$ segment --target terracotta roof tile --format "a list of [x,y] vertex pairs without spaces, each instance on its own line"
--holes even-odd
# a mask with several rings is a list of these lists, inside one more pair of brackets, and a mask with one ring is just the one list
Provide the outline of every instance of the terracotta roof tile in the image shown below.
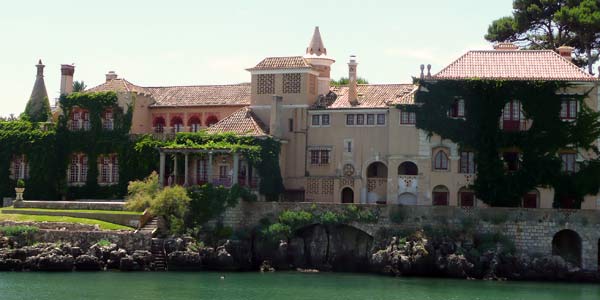
[[222,85],[190,86],[151,87],[147,88],[156,102],[151,106],[192,106],[215,105],[250,105],[251,83],[242,83],[244,84]]
[[433,76],[433,78],[442,79],[466,79],[475,78],[509,80],[550,80],[573,81],[597,81],[598,79],[588,74],[553,51],[549,50],[487,50],[483,51],[470,51],[465,54]]
[[268,131],[260,119],[254,114],[250,108],[244,107],[216,123],[206,129],[206,132],[212,134],[217,133],[232,132],[240,135],[255,136],[266,136]]
[[348,99],[348,86],[332,87],[329,90],[337,95],[335,99],[330,95],[324,97],[318,100],[313,108],[339,109],[350,108],[384,108],[394,104],[409,104],[414,103],[413,97],[407,97],[416,87],[412,84],[357,84],[358,101],[358,105],[351,105]]
[[268,57],[264,59],[254,67],[247,70],[261,70],[284,69],[311,68],[311,67],[302,56],[292,56],[290,57]]
[[150,94],[146,88],[135,85],[123,78],[119,78],[115,79],[109,80],[104,83],[92,88],[86,90],[86,92],[114,91],[117,92],[136,92],[142,94]]

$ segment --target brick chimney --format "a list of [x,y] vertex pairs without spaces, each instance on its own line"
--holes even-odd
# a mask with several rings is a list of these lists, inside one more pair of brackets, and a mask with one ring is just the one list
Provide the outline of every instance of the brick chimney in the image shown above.
[[358,105],[357,81],[357,64],[356,57],[355,55],[351,55],[348,63],[349,71],[348,95],[348,100],[352,106],[357,105]]
[[106,77],[106,82],[113,80],[118,78],[118,75],[114,72],[116,71],[110,71],[105,75]]
[[283,96],[273,95],[271,107],[269,132],[272,137],[278,138],[282,137],[281,124],[281,107]]
[[571,62],[572,62],[572,53],[574,49],[573,47],[563,45],[563,46],[558,47],[557,50],[560,56]]
[[73,92],[73,81],[74,69],[75,69],[74,65],[70,64],[62,64],[61,67],[61,77],[60,94],[63,95],[67,95]]
[[501,51],[514,51],[519,50],[519,47],[516,45],[512,43],[508,42],[502,42],[504,43],[499,43],[493,46],[494,50]]

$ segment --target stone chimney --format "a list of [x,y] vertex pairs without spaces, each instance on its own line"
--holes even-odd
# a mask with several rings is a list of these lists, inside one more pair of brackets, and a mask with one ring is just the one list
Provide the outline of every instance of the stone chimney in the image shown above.
[[270,118],[270,135],[276,138],[282,138],[281,123],[281,107],[283,96],[273,95],[271,107]]
[[118,78],[118,75],[114,72],[116,71],[110,71],[105,75],[106,77],[106,82],[113,80]]
[[571,47],[563,45],[563,46],[558,47],[557,50],[560,56],[571,62],[572,62],[572,53],[574,49],[575,48]]
[[61,64],[61,77],[60,94],[63,95],[67,95],[73,92],[73,81],[74,69],[75,69],[74,65],[65,64]]
[[356,57],[355,55],[351,55],[348,63],[349,71],[348,94],[348,100],[352,106],[358,105],[357,81],[357,64]]
[[516,45],[512,43],[508,42],[502,42],[504,43],[499,43],[493,46],[494,50],[501,51],[514,51],[519,50],[519,47]]

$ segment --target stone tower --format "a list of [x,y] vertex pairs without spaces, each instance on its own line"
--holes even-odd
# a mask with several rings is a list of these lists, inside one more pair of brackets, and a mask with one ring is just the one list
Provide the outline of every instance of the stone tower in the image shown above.
[[318,78],[318,94],[327,94],[329,90],[330,75],[331,65],[336,61],[327,55],[327,50],[324,45],[318,26],[315,27],[313,35],[309,44],[306,50],[304,57],[308,63],[312,65],[319,73]]
[[37,70],[36,78],[32,92],[29,100],[26,106],[25,110],[25,114],[29,116],[30,120],[34,122],[44,122],[48,121],[51,117],[50,103],[49,102],[47,91],[44,80],[43,70],[45,66],[40,59],[36,66]]

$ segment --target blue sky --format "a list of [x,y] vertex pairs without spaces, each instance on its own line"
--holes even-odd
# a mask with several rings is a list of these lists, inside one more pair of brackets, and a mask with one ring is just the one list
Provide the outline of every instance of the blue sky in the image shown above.
[[491,20],[511,14],[512,0],[483,1],[479,0],[361,1],[289,1],[247,0],[193,1],[173,0],[169,1],[137,0],[70,1],[66,0],[41,1],[19,0],[3,4],[0,13],[0,37],[2,41],[0,60],[0,115],[22,112],[31,92],[35,77],[35,64],[40,57],[46,66],[45,79],[50,98],[58,97],[61,63],[76,64],[75,80],[84,80],[89,87],[102,83],[106,72],[112,70],[135,84],[149,86],[240,83],[249,81],[249,73],[244,69],[254,65],[267,56],[303,55],[315,25],[319,25],[327,51],[336,61],[332,68],[332,77],[337,78],[347,74],[347,61],[350,54],[357,54],[359,76],[367,78],[372,83],[406,83],[419,73],[419,65],[432,63],[434,73],[470,49],[487,49],[491,47],[483,38]]

